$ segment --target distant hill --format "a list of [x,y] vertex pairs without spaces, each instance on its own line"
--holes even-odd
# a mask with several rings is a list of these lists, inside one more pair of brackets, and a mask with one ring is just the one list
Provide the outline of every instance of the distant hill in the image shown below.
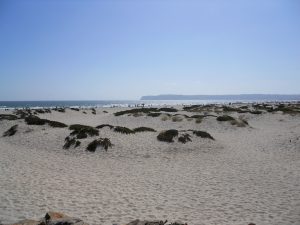
[[252,94],[230,95],[174,95],[170,94],[168,95],[163,95],[147,96],[143,96],[142,95],[141,100],[233,100],[237,101],[239,100],[244,101],[242,100],[249,101],[263,101],[261,100],[270,101],[280,101],[299,100],[300,102],[300,94],[294,95],[269,94]]

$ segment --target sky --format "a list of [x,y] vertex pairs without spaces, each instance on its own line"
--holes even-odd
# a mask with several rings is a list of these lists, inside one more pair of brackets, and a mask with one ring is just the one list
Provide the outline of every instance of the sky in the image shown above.
[[0,0],[0,100],[135,100],[144,95],[171,94],[300,94],[300,0],[295,0],[174,0],[61,0],[44,1],[20,0]]

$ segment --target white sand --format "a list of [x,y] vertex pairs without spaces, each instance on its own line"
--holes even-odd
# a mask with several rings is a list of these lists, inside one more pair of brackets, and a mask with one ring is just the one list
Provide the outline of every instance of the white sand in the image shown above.
[[158,118],[121,116],[116,118],[111,112],[124,109],[106,109],[109,113],[102,113],[103,109],[97,109],[97,115],[86,114],[69,110],[65,113],[41,114],[40,117],[72,124],[77,123],[95,126],[106,123],[134,128],[140,126],[149,126],[159,131],[170,128],[181,129],[194,129],[208,131],[217,141],[192,136],[193,141],[186,144],[176,143],[163,143],[156,140],[157,133],[142,133],[130,135],[118,134],[107,128],[100,129],[100,137],[109,137],[114,145],[108,152],[97,150],[94,154],[83,151],[92,138],[83,141],[79,149],[62,150],[64,139],[71,132],[66,128],[52,128],[48,126],[30,126],[25,124],[23,120],[13,121],[0,121],[0,135],[13,125],[19,124],[18,131],[13,137],[0,137],[0,221],[4,223],[14,222],[20,219],[41,217],[47,210],[58,211],[81,218],[91,224],[99,224],[110,225],[114,223],[125,223],[135,219],[160,219],[179,220],[190,224],[221,225],[240,225],[252,222],[261,225],[283,225],[300,224],[300,117],[280,114],[245,115],[251,127],[240,128],[226,123],[218,122],[212,117],[206,118],[199,124],[185,119],[181,122],[162,121]]

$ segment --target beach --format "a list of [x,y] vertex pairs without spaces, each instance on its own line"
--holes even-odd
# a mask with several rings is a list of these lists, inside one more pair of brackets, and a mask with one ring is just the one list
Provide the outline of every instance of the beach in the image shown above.
[[[114,113],[133,108],[103,108],[74,110],[68,108],[61,112],[53,110],[49,113],[35,113],[39,118],[63,123],[67,125],[80,124],[94,127],[104,124],[129,128],[146,127],[153,128],[156,132],[137,132],[130,134],[115,132],[113,128],[107,127],[99,128],[99,135],[80,139],[81,145],[64,149],[65,139],[71,132],[68,127],[52,127],[47,124],[41,125],[29,125],[21,118],[10,120],[4,119],[0,120],[0,223],[6,224],[27,218],[40,218],[46,211],[57,211],[81,218],[91,225],[102,224],[106,225],[125,224],[136,219],[181,221],[189,224],[206,225],[239,225],[253,223],[263,225],[285,225],[300,224],[300,113],[293,114],[278,110],[270,112],[261,109],[261,114],[237,111],[225,111],[221,106],[219,110],[209,108],[207,112],[189,109],[185,110],[178,104],[176,112],[165,112],[158,110],[161,114],[156,116],[141,112],[127,113],[117,116]],[[86,151],[87,144],[98,138],[108,138],[113,146],[107,149],[97,148],[95,152]],[[180,133],[170,142],[159,141],[157,137],[159,132],[175,128]],[[229,121],[219,121],[215,118],[222,115],[229,115],[237,120],[236,124]],[[14,125],[18,125],[15,135],[2,137],[2,134]],[[204,131],[210,134],[214,139],[198,137],[194,131]],[[191,140],[185,143],[178,142],[178,137],[188,133]],[[0,114],[12,115],[14,111],[1,109]],[[204,116],[197,121],[196,115]]]

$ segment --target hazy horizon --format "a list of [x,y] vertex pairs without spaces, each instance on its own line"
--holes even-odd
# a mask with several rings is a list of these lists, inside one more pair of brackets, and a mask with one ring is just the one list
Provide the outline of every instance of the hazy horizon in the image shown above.
[[7,1],[0,1],[0,101],[61,100],[136,100],[145,95],[158,95],[168,93],[179,95],[208,95],[257,94],[300,94],[299,84],[300,80],[300,2],[296,0],[236,1],[207,1],[184,0],[146,1],[125,0],[121,1]]

